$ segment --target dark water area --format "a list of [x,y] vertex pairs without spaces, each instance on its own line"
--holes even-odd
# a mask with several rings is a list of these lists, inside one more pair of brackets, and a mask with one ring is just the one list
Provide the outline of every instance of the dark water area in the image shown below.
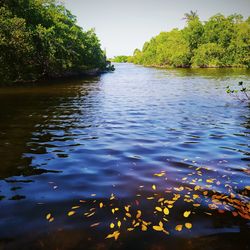
[[250,149],[250,106],[231,97],[225,93],[226,86],[242,80],[246,83],[250,83],[250,71],[242,69],[187,69],[163,70],[125,64],[116,64],[116,72],[96,77],[79,80],[66,80],[65,82],[0,88],[0,249],[202,249],[250,249]]

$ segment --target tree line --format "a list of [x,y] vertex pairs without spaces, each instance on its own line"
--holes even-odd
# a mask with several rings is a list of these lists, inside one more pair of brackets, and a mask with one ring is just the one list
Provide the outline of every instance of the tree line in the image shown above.
[[250,67],[250,16],[248,19],[244,20],[242,15],[238,14],[229,15],[227,17],[221,14],[217,14],[211,17],[208,21],[202,22],[196,12],[192,11],[185,14],[186,25],[182,30],[174,29],[169,32],[162,32],[151,40],[144,43],[142,50],[136,49],[134,52],[132,57],[128,57],[126,61],[149,66],[192,67]]
[[96,68],[101,69],[106,69],[106,57],[105,53],[101,48],[99,40],[93,29],[85,31],[76,24],[76,17],[68,10],[63,5],[58,3],[57,0],[1,0],[0,5],[0,83],[6,82],[27,81],[37,80],[41,78],[54,77],[75,74]]

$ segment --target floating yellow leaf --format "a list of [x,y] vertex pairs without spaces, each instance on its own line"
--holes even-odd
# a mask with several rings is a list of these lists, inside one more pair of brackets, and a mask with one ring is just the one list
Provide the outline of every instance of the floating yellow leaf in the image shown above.
[[101,202],[99,205],[100,209],[101,208],[103,207],[103,203]]
[[152,185],[152,189],[155,190],[156,190],[156,185]]
[[132,217],[130,213],[126,213],[126,216],[130,218]]
[[169,214],[169,210],[166,206],[163,211],[165,215],[168,215]]
[[127,231],[133,231],[135,229],[133,228],[127,228]]
[[128,205],[124,207],[127,212],[129,212],[130,205]]
[[99,223],[95,223],[90,226],[91,227],[95,227],[99,225],[101,223],[97,222]]
[[70,209],[76,209],[80,208],[80,206],[74,206]]
[[154,175],[160,177],[164,176],[166,174],[163,172],[159,173],[155,173]]
[[197,194],[193,194],[193,199],[195,199],[199,198],[199,195]]
[[68,216],[71,216],[75,214],[77,212],[73,211],[69,211],[71,212],[68,212]]
[[106,238],[107,239],[111,238],[115,238],[115,240],[117,240],[120,234],[120,232],[118,231],[117,231],[113,232],[113,233],[108,235]]
[[111,200],[115,199],[115,196],[112,192],[110,199]]
[[52,217],[51,213],[50,213],[46,215],[46,219],[48,220]]
[[155,207],[155,211],[156,210],[160,212],[162,212],[162,208],[160,207]]
[[115,226],[114,223],[110,223],[110,227],[112,230]]
[[137,212],[136,218],[139,219],[140,218],[142,213],[141,212],[139,209]]
[[198,207],[202,205],[200,204],[193,204],[194,207]]
[[121,226],[121,221],[118,221],[117,225],[119,229]]
[[89,214],[85,217],[90,217],[94,215],[96,213],[94,212]]
[[147,226],[143,224],[142,225],[142,231],[147,231]]
[[185,188],[181,186],[177,188],[176,186],[174,189],[174,190],[179,191],[183,191],[184,189]]
[[182,231],[183,225],[177,225],[175,228],[176,231]]
[[153,229],[156,231],[163,231],[163,228],[159,226],[153,226]]
[[148,200],[150,200],[154,199],[154,197],[147,197]]
[[207,179],[206,182],[209,183],[213,183],[213,179]]
[[183,214],[183,216],[187,218],[188,216],[189,218],[189,216],[191,212],[192,211],[185,211]]
[[185,227],[188,229],[191,229],[192,228],[192,224],[190,223],[185,223]]
[[50,223],[54,221],[54,218],[52,216],[49,220]]

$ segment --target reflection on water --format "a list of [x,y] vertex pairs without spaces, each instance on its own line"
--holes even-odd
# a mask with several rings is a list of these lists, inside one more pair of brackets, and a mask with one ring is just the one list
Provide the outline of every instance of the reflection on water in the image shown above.
[[162,70],[124,64],[117,66],[116,72],[96,78],[67,81],[63,83],[44,84],[39,86],[5,87],[0,88],[0,155],[1,159],[0,174],[0,229],[0,248],[37,249],[82,249],[87,243],[90,249],[105,249],[109,248],[130,249],[134,247],[141,249],[166,249],[166,247],[182,249],[229,249],[241,246],[241,249],[249,248],[249,194],[250,154],[249,150],[250,118],[249,106],[240,103],[225,94],[225,87],[241,80],[249,82],[250,72],[243,69]]

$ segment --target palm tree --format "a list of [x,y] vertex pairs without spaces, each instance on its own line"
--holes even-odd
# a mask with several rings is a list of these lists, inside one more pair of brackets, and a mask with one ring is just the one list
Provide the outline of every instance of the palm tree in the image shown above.
[[192,11],[191,9],[190,13],[186,13],[184,14],[184,18],[183,19],[187,21],[185,22],[189,22],[197,18],[199,18],[198,13],[197,15],[197,11]]

